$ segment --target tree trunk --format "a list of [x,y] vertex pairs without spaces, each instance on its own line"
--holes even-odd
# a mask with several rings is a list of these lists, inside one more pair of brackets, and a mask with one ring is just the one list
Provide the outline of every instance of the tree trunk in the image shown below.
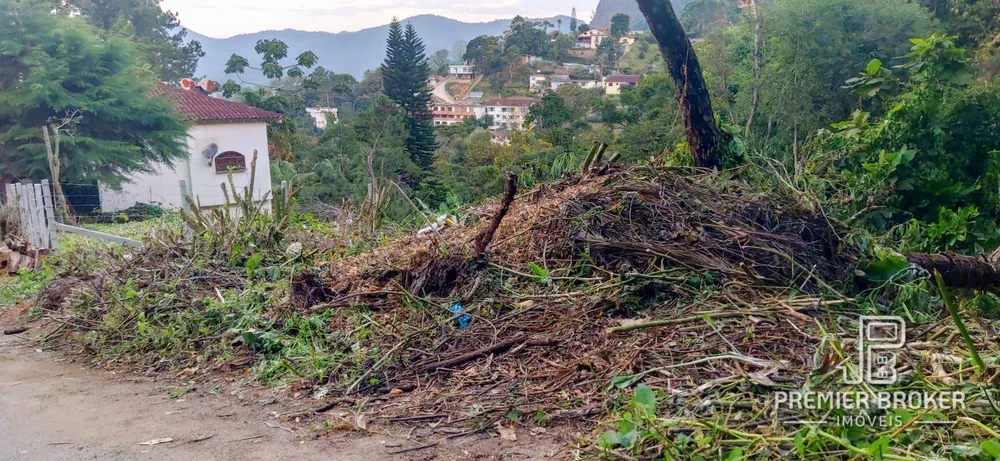
[[744,134],[748,136],[759,106],[760,96],[761,53],[761,33],[763,25],[763,16],[758,9],[757,0],[750,0],[750,5],[754,23],[754,41],[752,54],[753,62],[753,89],[751,106]]
[[75,221],[62,187],[60,175],[61,163],[59,158],[60,142],[59,128],[52,127],[54,142],[50,139],[49,131],[50,127],[44,125],[42,129],[44,142],[46,147],[48,162],[50,169],[52,185],[59,217],[64,222],[68,222]]
[[912,253],[908,255],[909,262],[922,267],[931,273],[935,270],[940,272],[945,283],[948,287],[981,289],[995,292],[1000,286],[1000,271],[989,263],[980,259],[949,252],[937,254]]
[[687,37],[671,5],[669,0],[637,0],[638,7],[645,17],[656,40],[677,89],[677,99],[681,108],[683,121],[685,125],[687,138],[696,166],[707,168],[721,167],[721,159],[717,150],[719,134],[708,89],[705,83],[700,66],[691,43]]

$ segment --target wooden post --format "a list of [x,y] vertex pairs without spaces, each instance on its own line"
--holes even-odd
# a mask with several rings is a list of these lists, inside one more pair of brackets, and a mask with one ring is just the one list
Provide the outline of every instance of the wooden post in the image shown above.
[[25,184],[21,183],[19,187],[20,205],[20,213],[22,225],[22,231],[29,242],[33,242],[33,234],[32,215],[30,212],[30,203],[29,196],[31,188],[29,184]]
[[58,249],[58,233],[56,227],[56,223],[57,221],[55,213],[54,198],[52,188],[48,180],[42,180],[43,197],[43,203],[48,231],[49,249],[56,250]]
[[[191,212],[190,207],[187,200],[188,190],[186,181],[182,179],[183,180],[179,180],[179,187],[181,195],[181,210]],[[185,238],[191,238],[193,234],[193,229],[188,225],[186,221],[182,220],[183,231]]]
[[42,190],[40,184],[33,184],[32,188],[34,201],[32,205],[32,212],[34,216],[36,241],[36,247],[40,249],[48,249],[47,238],[47,230],[45,226],[44,215],[44,209],[42,201]]
[[288,181],[282,181],[280,186],[281,190],[282,205],[287,206],[290,201],[290,192],[288,188]]
[[186,198],[189,194],[188,193],[186,181],[182,179],[183,180],[179,180],[179,185],[181,201],[181,209],[188,211],[190,211],[190,208],[187,202]]

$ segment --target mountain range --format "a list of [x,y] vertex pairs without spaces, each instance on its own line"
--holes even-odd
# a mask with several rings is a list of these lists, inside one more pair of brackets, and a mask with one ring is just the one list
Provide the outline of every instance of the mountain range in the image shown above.
[[[198,62],[197,75],[221,81],[230,79],[224,72],[226,62],[232,54],[243,56],[253,64],[255,55],[254,48],[259,39],[280,39],[288,45],[290,58],[310,49],[318,56],[320,65],[329,70],[341,73],[348,73],[360,78],[365,71],[377,68],[384,60],[388,24],[352,32],[310,32],[288,29],[277,31],[265,31],[224,38],[212,38],[189,29],[188,38],[199,41],[205,54]],[[509,27],[511,19],[501,19],[480,23],[469,23],[436,15],[419,15],[400,21],[413,24],[425,44],[427,56],[441,49],[452,50],[456,42],[463,41],[467,42],[480,35],[500,36]],[[644,30],[649,29],[634,0],[600,0],[591,24],[595,27],[607,27],[613,15],[620,13],[628,14],[632,20],[633,30]],[[562,32],[569,32],[570,16],[557,16],[548,18],[528,19],[537,22],[547,21],[553,25],[550,30],[561,27]],[[265,83],[266,79],[258,72],[248,71],[243,77],[244,82]],[[678,14],[692,0],[671,0]],[[461,57],[452,55],[452,61],[458,61]]]
[[[310,49],[318,56],[320,66],[339,73],[348,73],[360,78],[365,71],[378,67],[384,59],[389,25],[384,25],[354,32],[309,32],[290,29],[239,35],[223,39],[208,37],[192,30],[188,31],[188,38],[199,41],[205,54],[198,62],[197,74],[222,81],[230,78],[224,72],[226,62],[233,53],[247,58],[253,65],[255,56],[254,47],[259,39],[280,39],[288,45],[290,58]],[[428,56],[440,49],[452,50],[456,42],[463,41],[467,42],[480,35],[501,35],[510,25],[511,19],[503,19],[482,23],[468,23],[436,15],[421,15],[402,20],[403,24],[411,22],[424,42]],[[561,21],[563,31],[568,32],[570,17],[565,16],[529,20],[538,22],[547,21],[554,25],[548,30],[554,30]],[[258,73],[251,74],[249,70],[242,80],[263,84],[264,77]],[[451,56],[453,61],[460,59],[456,56]]]
[[[635,0],[601,0],[598,4],[593,18],[590,23],[593,27],[610,27],[611,18],[616,14],[623,13],[630,17],[633,30],[648,30],[648,26]],[[694,0],[671,0],[672,5],[677,15],[681,14],[686,6]]]

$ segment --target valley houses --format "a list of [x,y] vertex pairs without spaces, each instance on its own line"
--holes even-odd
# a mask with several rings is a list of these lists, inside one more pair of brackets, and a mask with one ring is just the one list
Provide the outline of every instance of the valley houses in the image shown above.
[[482,106],[476,106],[460,100],[453,103],[446,103],[436,99],[432,104],[431,110],[434,126],[443,126],[461,123],[467,118],[480,118],[485,111]]
[[495,98],[488,101],[485,105],[485,115],[491,116],[493,120],[492,129],[498,129],[517,130],[521,129],[530,107],[536,101],[532,98],[520,97],[510,97],[508,98]]

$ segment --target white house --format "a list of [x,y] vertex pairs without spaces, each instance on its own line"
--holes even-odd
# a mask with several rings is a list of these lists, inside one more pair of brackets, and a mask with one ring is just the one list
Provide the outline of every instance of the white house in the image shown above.
[[191,123],[185,142],[188,157],[174,161],[172,166],[162,164],[154,165],[151,173],[132,174],[119,191],[100,184],[101,209],[106,212],[123,210],[139,203],[158,203],[171,208],[183,208],[185,195],[197,197],[203,207],[216,207],[224,205],[225,199],[220,185],[228,183],[228,175],[232,173],[234,185],[241,191],[250,184],[251,161],[255,150],[257,155],[254,199],[261,200],[272,191],[266,122],[280,118],[278,114],[250,106],[210,96],[197,86],[189,90],[160,86],[149,92],[151,97],[165,97],[174,103],[178,112]]
[[530,106],[534,104],[535,100],[531,98],[517,97],[512,97],[508,98],[494,98],[485,104],[485,115],[490,115],[493,119],[493,123],[491,129],[498,130],[502,129],[515,130],[520,130],[528,113]]
[[316,127],[322,130],[326,128],[328,124],[328,120],[335,124],[339,122],[338,112],[338,108],[326,107],[307,107],[306,111],[314,120]]
[[619,38],[619,44],[626,46],[626,49],[637,42],[638,36],[634,33],[630,33]]
[[466,64],[457,64],[453,65],[449,65],[449,76],[453,76],[459,79],[464,79],[471,80],[475,78],[476,74],[476,70],[474,65]]
[[549,79],[550,76],[546,74],[534,74],[529,76],[529,88],[535,90],[541,89],[544,82]]
[[597,49],[602,41],[610,37],[607,31],[594,28],[596,29],[591,29],[577,36],[577,41],[574,48],[581,49]]

